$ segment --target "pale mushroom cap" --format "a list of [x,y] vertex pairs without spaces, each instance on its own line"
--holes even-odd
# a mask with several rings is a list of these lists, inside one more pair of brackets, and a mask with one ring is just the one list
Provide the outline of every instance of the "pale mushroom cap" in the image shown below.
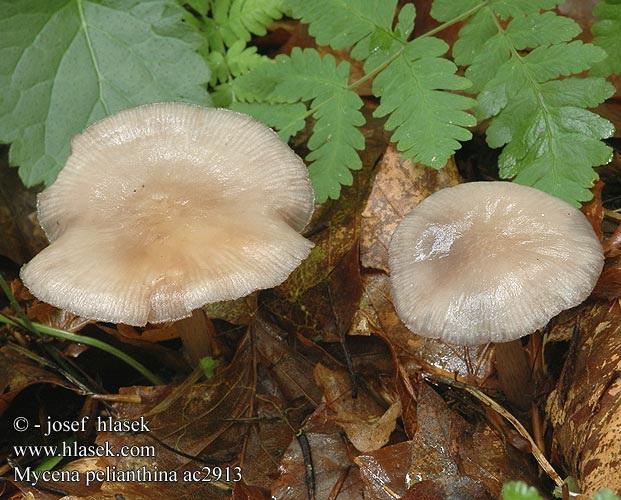
[[303,161],[269,128],[248,116],[228,110],[204,108],[180,103],[151,104],[119,112],[91,126],[72,140],[72,153],[55,183],[39,195],[39,221],[51,244],[21,270],[22,281],[38,299],[87,318],[136,325],[176,320],[191,315],[191,311],[207,303],[238,298],[258,289],[270,288],[283,282],[308,254],[313,245],[299,234],[313,213],[314,196]]
[[412,332],[426,337],[439,338],[449,343],[464,345],[477,345],[489,342],[507,342],[531,333],[547,324],[550,319],[562,311],[580,304],[590,294],[602,270],[604,259],[601,245],[586,217],[578,210],[563,201],[533,188],[507,182],[477,182],[444,189],[428,197],[402,219],[392,238],[389,251],[393,300],[399,317]]

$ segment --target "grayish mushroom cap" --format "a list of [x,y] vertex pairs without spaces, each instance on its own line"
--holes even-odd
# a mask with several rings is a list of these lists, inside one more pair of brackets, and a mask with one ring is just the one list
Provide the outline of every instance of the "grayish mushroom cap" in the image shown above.
[[248,116],[227,110],[206,108],[178,103],[162,103],[125,110],[100,121],[73,138],[71,154],[55,183],[38,196],[38,219],[51,244],[21,269],[22,280],[36,297],[55,306],[87,318],[133,325],[178,320],[207,303],[238,298],[258,289],[280,285],[308,254],[313,245],[299,234],[311,218],[315,199],[304,162],[269,128]]
[[604,259],[601,245],[590,224],[581,212],[563,201],[533,188],[507,182],[476,182],[445,189],[432,194],[402,219],[392,238],[389,251],[393,300],[399,317],[412,332],[426,337],[439,338],[449,343],[464,345],[477,345],[489,342],[507,342],[531,333],[547,324],[550,319],[562,311],[579,304],[589,296],[602,270]]

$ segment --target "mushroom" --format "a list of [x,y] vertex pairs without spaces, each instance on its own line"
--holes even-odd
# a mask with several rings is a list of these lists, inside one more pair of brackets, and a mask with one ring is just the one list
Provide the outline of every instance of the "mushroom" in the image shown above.
[[86,318],[138,326],[182,319],[204,304],[237,298],[282,283],[309,253],[313,244],[299,234],[309,221],[314,207],[314,196],[303,161],[269,128],[248,116],[230,110],[205,108],[181,103],[158,103],[121,111],[87,128],[72,140],[72,152],[54,184],[38,195],[38,219],[51,244],[21,269],[21,279],[38,299]]
[[602,270],[604,259],[600,242],[586,218],[580,211],[561,200],[530,187],[507,182],[475,182],[441,190],[428,197],[401,220],[392,238],[389,253],[393,299],[399,317],[412,332],[426,337],[439,338],[448,343],[469,346],[489,343],[507,343],[542,328],[557,314],[579,304],[589,296]]

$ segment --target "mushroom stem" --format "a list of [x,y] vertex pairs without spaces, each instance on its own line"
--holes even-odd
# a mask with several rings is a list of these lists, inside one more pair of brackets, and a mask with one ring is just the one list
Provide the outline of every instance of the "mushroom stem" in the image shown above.
[[509,342],[495,344],[495,364],[500,386],[510,403],[519,410],[526,411],[531,407],[532,386],[531,373],[529,359],[527,353],[522,346],[520,338]]
[[191,316],[180,320],[175,323],[177,329],[181,340],[186,357],[190,364],[193,368],[197,367],[201,358],[213,355],[213,351],[211,341],[215,333],[213,325],[202,309],[197,309],[193,311]]

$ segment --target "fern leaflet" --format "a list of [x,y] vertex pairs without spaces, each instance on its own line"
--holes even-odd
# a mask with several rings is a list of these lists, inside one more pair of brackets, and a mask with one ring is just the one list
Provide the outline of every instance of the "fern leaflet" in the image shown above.
[[473,83],[472,91],[479,92],[476,114],[480,120],[491,118],[487,133],[487,140],[491,147],[504,147],[499,159],[500,176],[542,189],[577,206],[592,197],[589,190],[597,176],[592,167],[609,162],[612,151],[600,140],[613,134],[611,123],[585,109],[596,106],[614,93],[612,86],[601,78],[591,77],[579,79],[571,76],[589,69],[607,54],[593,45],[571,40],[581,32],[575,21],[539,9],[550,9],[560,2],[555,0],[531,0],[524,2],[465,0],[435,0],[432,15],[440,21],[446,21],[470,9],[475,12],[461,31],[453,51],[456,62],[467,67],[466,75]]
[[601,20],[594,24],[591,30],[594,36],[594,43],[607,51],[608,57],[593,68],[593,73],[599,75],[604,76],[621,73],[621,3],[614,0],[603,0],[600,4],[596,5],[594,11],[594,15]]
[[[366,122],[360,111],[362,100],[348,87],[349,65],[346,61],[337,65],[333,56],[327,55],[322,58],[316,50],[294,48],[290,56],[281,55],[263,64],[255,70],[235,80],[233,89],[236,97],[252,103],[236,103],[234,108],[254,115],[281,130],[281,135],[288,136],[295,134],[304,127],[304,118],[310,115],[316,120],[312,136],[308,142],[310,152],[306,159],[311,163],[309,171],[318,202],[324,202],[328,197],[338,198],[341,185],[350,185],[353,179],[349,170],[361,169],[361,162],[356,152],[364,147],[364,137],[357,127]],[[308,102],[311,108],[308,112],[301,102]]]

